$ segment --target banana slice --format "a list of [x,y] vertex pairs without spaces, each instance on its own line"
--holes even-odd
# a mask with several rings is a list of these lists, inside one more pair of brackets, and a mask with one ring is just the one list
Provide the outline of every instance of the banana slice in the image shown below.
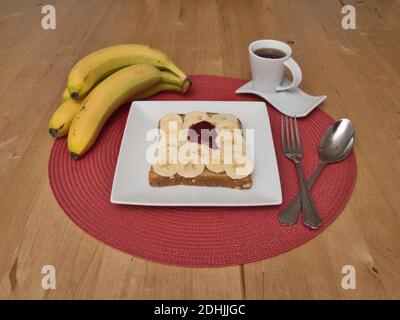
[[199,122],[203,121],[204,120],[192,119],[188,119],[190,120],[185,120],[182,125],[182,129],[188,129],[193,125]]
[[208,159],[208,153],[206,158],[204,150],[205,146],[199,145],[198,143],[192,142],[187,142],[185,143],[179,147],[178,152],[178,162],[184,164],[191,162],[192,163],[203,164],[208,160],[204,160],[204,159]]
[[200,161],[201,163],[206,165],[206,164],[210,163],[210,160],[212,149],[210,149],[207,145],[203,144],[198,144],[200,159]]
[[164,143],[161,141],[157,150],[157,155],[155,161],[156,162],[152,164],[153,169],[158,175],[166,177],[171,177],[175,175],[177,171],[176,159],[176,157],[174,162],[171,158],[172,157],[172,153],[170,150],[169,146]]
[[152,165],[153,169],[158,175],[166,177],[170,177],[174,176],[177,172],[177,165],[175,164],[159,164],[157,163]]
[[230,144],[234,146],[235,145],[241,145],[245,144],[245,142],[242,133],[240,129],[236,129],[232,130],[224,129],[219,132],[215,140],[216,144],[218,148],[223,149],[223,145]]
[[168,113],[161,118],[159,122],[160,128],[164,128],[163,127],[170,122],[176,122],[180,125],[183,123],[182,118],[179,114],[175,113]]
[[179,131],[178,136],[178,147],[182,147],[181,146],[189,141],[188,135],[189,133],[189,129],[187,128],[183,128]]
[[213,115],[210,120],[214,125],[219,122],[222,121],[230,121],[236,123],[238,123],[238,120],[234,115],[226,113],[220,113]]
[[205,164],[198,164],[190,162],[186,163],[187,164],[178,163],[176,167],[177,171],[178,174],[183,177],[188,178],[193,178],[199,176],[203,172],[205,168]]
[[182,117],[179,115],[175,113],[170,113],[165,115],[161,118],[159,122],[159,129],[167,133],[168,132],[174,132],[178,133],[181,128],[182,124]]
[[178,144],[179,138],[179,132],[177,131],[172,131],[166,132],[162,130],[160,130],[160,142],[164,143],[165,145],[177,147],[179,143]]
[[167,140],[163,139],[161,139],[158,144],[157,153],[156,157],[155,158],[155,163],[162,164],[176,164],[178,160],[177,161],[178,155],[178,147],[177,145],[169,144]]
[[241,160],[241,164],[235,161],[231,164],[226,164],[224,165],[225,171],[228,176],[233,179],[241,179],[246,177],[252,173],[254,168],[253,162],[251,160],[247,155],[242,162]]
[[203,121],[207,121],[210,119],[206,112],[193,111],[186,114],[184,118],[184,122],[192,120],[193,120],[197,121],[195,123]]
[[240,130],[239,125],[237,121],[226,120],[222,120],[215,123],[215,126],[218,133],[224,130]]
[[223,152],[220,151],[222,150],[216,149],[212,150],[210,150],[208,163],[206,163],[206,168],[211,171],[217,173],[221,173],[225,171],[224,163],[223,158]]
[[177,173],[181,176],[187,178],[193,178],[199,175],[204,171],[205,167],[204,163],[208,161],[209,154],[206,146],[196,143],[191,142],[187,142],[181,146],[178,151],[178,156]]

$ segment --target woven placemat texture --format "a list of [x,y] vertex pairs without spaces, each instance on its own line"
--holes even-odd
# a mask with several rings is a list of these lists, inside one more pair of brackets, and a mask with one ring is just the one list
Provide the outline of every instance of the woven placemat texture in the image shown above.
[[[289,227],[281,227],[276,216],[299,190],[294,164],[283,156],[280,146],[280,132],[281,114],[271,106],[267,107],[271,123],[281,180],[284,203],[280,206],[227,208],[199,207],[188,208],[176,207],[153,207],[118,205],[109,203],[114,172],[124,128],[129,110],[129,104],[121,107],[109,120],[103,129],[95,145],[81,160],[74,161],[68,153],[65,138],[56,140],[52,149],[49,161],[49,180],[56,199],[65,212],[78,226],[91,235],[112,247],[119,249],[131,255],[158,262],[182,266],[212,267],[234,265],[252,262],[274,256],[305,243],[317,235],[333,222],[343,209],[350,197],[356,180],[356,159],[353,151],[345,161],[329,166],[324,170],[312,189],[313,198],[323,220],[323,226],[314,232],[299,224]],[[150,100],[207,100],[260,101],[259,98],[249,95],[236,95],[235,90],[243,84],[245,80],[223,77],[198,75],[192,77],[193,86],[185,96],[175,93],[161,93]],[[324,130],[335,121],[318,108],[307,117],[299,120],[304,150],[303,166],[308,177],[319,162],[316,148]]]

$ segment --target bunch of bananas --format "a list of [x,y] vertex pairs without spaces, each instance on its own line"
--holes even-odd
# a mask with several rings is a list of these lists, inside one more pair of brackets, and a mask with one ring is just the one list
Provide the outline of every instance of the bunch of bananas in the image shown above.
[[170,90],[185,93],[191,85],[190,79],[162,52],[144,45],[130,44],[109,47],[93,52],[76,63],[68,75],[67,88],[63,91],[62,102],[53,115],[49,124],[49,133],[54,137],[61,137],[68,134],[68,150],[74,159],[78,159],[90,149],[108,118],[123,104],[133,99],[144,99],[162,91]]

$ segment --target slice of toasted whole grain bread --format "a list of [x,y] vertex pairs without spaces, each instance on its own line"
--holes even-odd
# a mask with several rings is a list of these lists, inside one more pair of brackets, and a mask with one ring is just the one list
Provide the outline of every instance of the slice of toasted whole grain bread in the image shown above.
[[[252,179],[250,175],[241,179],[233,179],[227,176],[225,172],[221,173],[216,173],[209,170],[205,168],[202,174],[193,178],[186,178],[176,174],[170,177],[166,177],[159,175],[150,166],[149,175],[149,182],[151,186],[156,187],[161,187],[179,185],[199,186],[218,187],[224,187],[238,189],[247,189],[251,188],[252,184]],[[238,118],[238,124],[239,128],[242,128],[242,124]],[[206,113],[211,116],[217,113]],[[184,117],[184,114],[180,114],[181,117]]]

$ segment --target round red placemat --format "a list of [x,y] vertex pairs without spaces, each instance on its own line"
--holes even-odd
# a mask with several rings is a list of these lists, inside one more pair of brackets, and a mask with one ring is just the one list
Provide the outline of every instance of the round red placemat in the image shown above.
[[[184,266],[226,266],[252,262],[276,255],[303,244],[314,237],[331,223],[343,209],[351,194],[356,180],[356,160],[353,152],[344,162],[328,166],[323,172],[312,189],[313,198],[323,220],[323,226],[314,232],[299,224],[289,227],[281,227],[276,216],[298,191],[298,183],[294,165],[283,156],[280,147],[280,127],[281,115],[272,106],[268,107],[278,161],[284,202],[281,206],[228,208],[213,208],[152,207],[117,205],[111,204],[109,200],[114,172],[129,106],[125,105],[111,117],[102,131],[94,147],[80,160],[74,161],[67,152],[66,139],[56,139],[49,160],[49,180],[57,201],[71,219],[84,230],[96,238],[111,246],[138,257],[169,264]],[[249,95],[236,95],[234,91],[246,81],[238,79],[212,76],[193,76],[193,86],[185,96],[174,93],[161,93],[151,100],[224,100],[257,101],[261,99]],[[334,120],[321,110],[317,109],[299,122],[304,148],[303,166],[308,177],[319,162],[316,147],[322,134]]]

